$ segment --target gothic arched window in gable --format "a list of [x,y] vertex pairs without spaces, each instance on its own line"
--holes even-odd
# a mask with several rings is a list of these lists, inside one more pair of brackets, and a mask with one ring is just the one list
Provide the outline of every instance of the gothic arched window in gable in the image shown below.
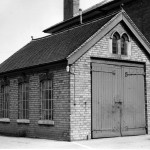
[[127,35],[128,34],[123,34],[121,38],[121,55],[127,55],[128,45],[129,39]]
[[119,50],[119,46],[118,48],[119,45],[119,43],[120,35],[116,32],[115,32],[112,39],[112,53],[114,54],[118,54]]

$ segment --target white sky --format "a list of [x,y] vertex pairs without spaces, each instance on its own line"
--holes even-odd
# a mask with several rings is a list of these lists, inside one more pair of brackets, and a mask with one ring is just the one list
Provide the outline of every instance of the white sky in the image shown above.
[[[10,56],[26,44],[31,41],[31,36],[35,36],[33,37],[36,38],[47,34],[42,33],[43,30],[63,20],[63,0],[0,0],[0,63],[7,59]],[[103,0],[80,0],[80,7],[84,10],[102,1]]]

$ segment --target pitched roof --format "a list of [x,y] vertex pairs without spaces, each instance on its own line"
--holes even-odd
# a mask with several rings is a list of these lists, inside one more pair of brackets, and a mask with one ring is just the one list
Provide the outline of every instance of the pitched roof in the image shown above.
[[86,24],[82,24],[79,26],[66,31],[42,38],[34,40],[33,40],[21,49],[14,54],[0,65],[0,74],[20,69],[27,68],[34,66],[37,66],[43,64],[47,64],[53,62],[62,60],[66,58],[89,38],[104,25],[112,18],[113,18],[115,14],[113,14],[109,16],[105,16],[105,17]]

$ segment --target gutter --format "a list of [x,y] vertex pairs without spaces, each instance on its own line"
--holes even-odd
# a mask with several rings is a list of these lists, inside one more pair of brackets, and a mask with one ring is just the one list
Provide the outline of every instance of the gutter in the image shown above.
[[66,58],[61,60],[51,62],[49,63],[41,64],[33,66],[22,68],[12,70],[4,72],[1,72],[0,74],[0,78],[3,78],[5,76],[15,76],[22,73],[22,72],[25,73],[31,74],[33,73],[37,73],[43,71],[45,71],[51,69],[55,67],[56,69],[56,65],[58,67],[62,65],[63,66],[67,66],[67,60]]

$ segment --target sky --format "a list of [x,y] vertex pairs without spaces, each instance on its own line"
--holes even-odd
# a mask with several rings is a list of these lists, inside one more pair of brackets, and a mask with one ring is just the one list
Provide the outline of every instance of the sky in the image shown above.
[[[41,32],[45,29],[53,25],[62,21],[63,21],[63,0],[0,0],[0,63],[1,63],[25,45],[31,41],[31,35],[35,38],[48,35]],[[103,0],[80,0],[80,7],[83,11],[84,10],[102,1]]]

